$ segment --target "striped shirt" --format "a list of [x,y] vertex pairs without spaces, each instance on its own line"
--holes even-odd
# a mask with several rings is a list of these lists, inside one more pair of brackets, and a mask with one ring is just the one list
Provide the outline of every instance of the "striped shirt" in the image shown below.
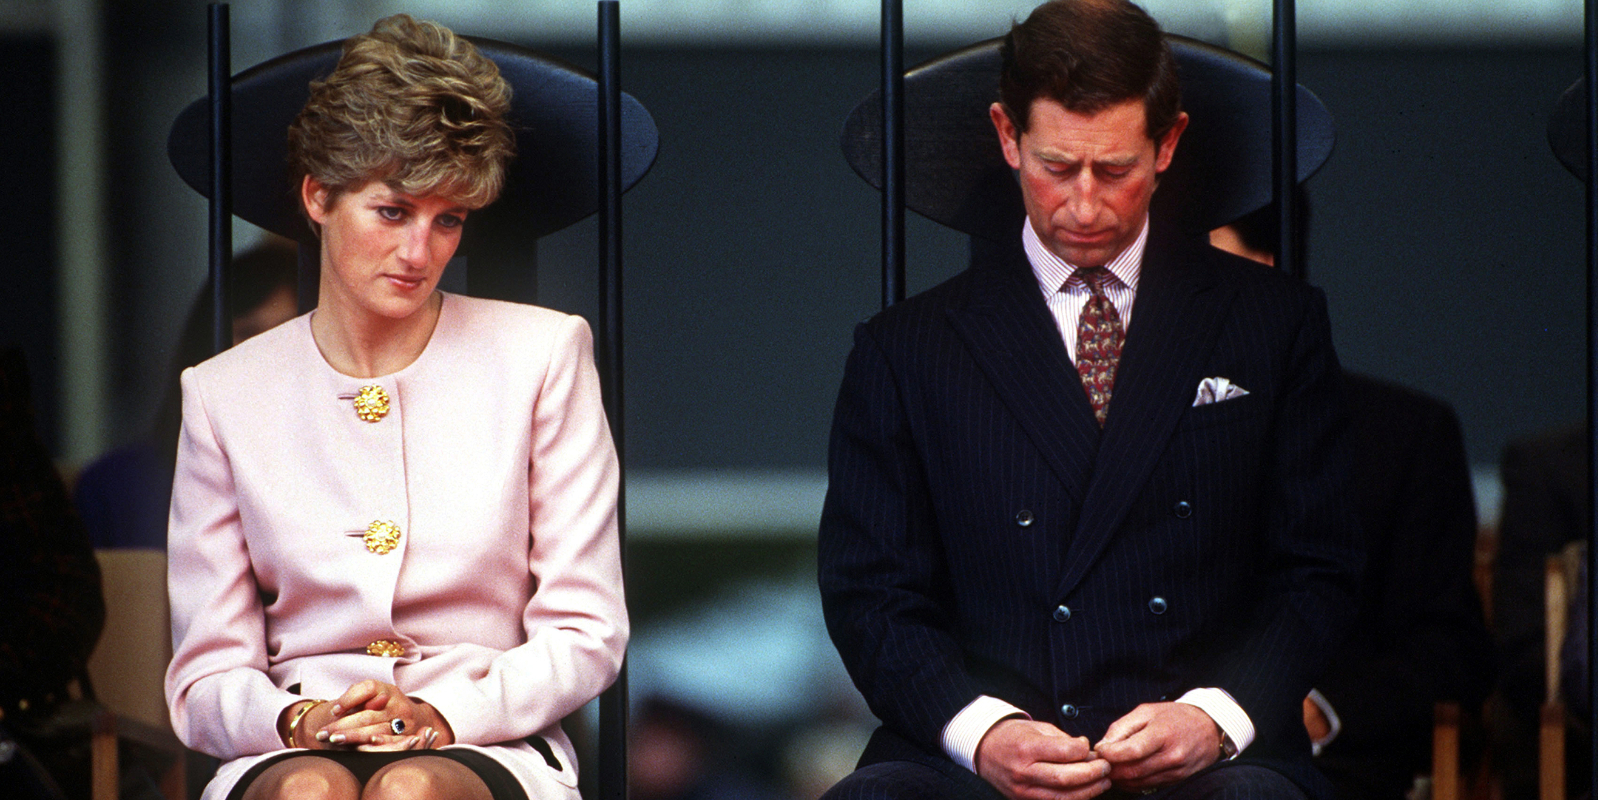
[[[1078,268],[1103,265],[1071,265],[1061,259],[1046,247],[1028,220],[1023,223],[1023,246],[1048,307],[1062,336],[1068,354],[1075,362],[1079,316],[1091,293],[1083,281],[1069,281]],[[1128,330],[1149,228],[1148,215],[1134,243],[1105,265],[1113,278],[1104,283],[1107,297],[1117,309],[1124,331]]]

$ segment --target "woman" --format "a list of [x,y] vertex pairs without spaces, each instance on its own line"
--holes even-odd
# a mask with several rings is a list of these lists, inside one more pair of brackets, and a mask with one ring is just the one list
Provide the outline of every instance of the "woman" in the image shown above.
[[321,241],[320,306],[182,374],[184,412],[168,537],[175,654],[165,683],[175,729],[185,744],[225,760],[205,798],[577,798],[573,750],[558,722],[601,692],[616,676],[627,636],[616,531],[617,466],[583,319],[544,309],[442,294],[435,288],[470,212],[495,199],[510,155],[509,89],[492,62],[450,31],[400,14],[349,41],[335,73],[318,83],[290,131],[290,158],[306,217]]

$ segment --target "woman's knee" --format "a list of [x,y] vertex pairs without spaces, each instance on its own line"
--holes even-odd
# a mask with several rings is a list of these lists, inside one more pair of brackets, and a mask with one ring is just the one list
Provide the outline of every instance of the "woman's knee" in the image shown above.
[[243,796],[243,800],[356,800],[360,795],[360,785],[352,773],[330,760],[318,757],[299,757],[285,760],[269,768],[254,780]]
[[419,756],[391,764],[379,770],[368,782],[361,795],[361,800],[492,800],[486,784],[469,768],[449,758]]

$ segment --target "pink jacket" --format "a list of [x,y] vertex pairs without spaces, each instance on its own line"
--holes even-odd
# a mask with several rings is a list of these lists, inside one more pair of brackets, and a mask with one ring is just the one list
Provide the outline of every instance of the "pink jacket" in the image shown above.
[[[187,745],[227,761],[206,793],[219,798],[258,756],[283,750],[274,725],[281,709],[300,698],[333,698],[362,678],[389,682],[440,709],[462,744],[488,747],[530,790],[551,778],[570,788],[576,782],[572,747],[557,722],[599,694],[617,675],[628,633],[616,529],[617,461],[601,401],[589,330],[582,318],[530,306],[446,295],[437,328],[418,361],[393,375],[364,381],[337,373],[323,360],[310,334],[310,315],[300,316],[182,374],[183,418],[169,528],[169,585],[175,653],[165,683],[175,731]],[[382,386],[390,407],[378,422],[359,419],[352,398],[369,385]],[[400,538],[390,552],[362,536],[374,521],[397,525]],[[524,739],[537,734],[551,745],[563,768],[553,771]]]

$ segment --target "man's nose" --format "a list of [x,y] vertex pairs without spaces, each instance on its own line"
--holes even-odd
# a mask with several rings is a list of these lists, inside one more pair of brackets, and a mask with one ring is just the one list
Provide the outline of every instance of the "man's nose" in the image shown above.
[[1098,216],[1101,205],[1099,188],[1092,175],[1085,174],[1077,177],[1071,184],[1065,204],[1075,223],[1082,224],[1091,224]]

